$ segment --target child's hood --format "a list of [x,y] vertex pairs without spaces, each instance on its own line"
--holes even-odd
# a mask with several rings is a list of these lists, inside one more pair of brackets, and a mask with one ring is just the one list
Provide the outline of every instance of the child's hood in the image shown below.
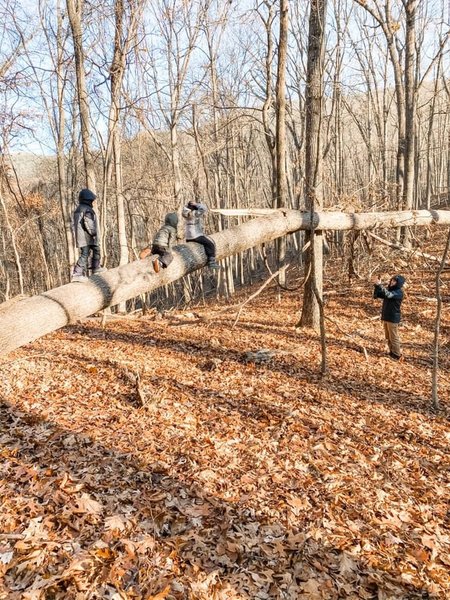
[[176,229],[178,225],[178,216],[176,212],[170,212],[172,213],[168,213],[165,217],[165,225],[168,225]]
[[405,277],[404,277],[401,275],[395,275],[394,277],[396,281],[397,282],[395,287],[400,289],[401,288],[404,286],[405,282]]
[[97,198],[96,194],[89,189],[85,188],[86,189],[82,189],[79,193],[79,197],[78,198],[80,203],[92,204],[92,202]]

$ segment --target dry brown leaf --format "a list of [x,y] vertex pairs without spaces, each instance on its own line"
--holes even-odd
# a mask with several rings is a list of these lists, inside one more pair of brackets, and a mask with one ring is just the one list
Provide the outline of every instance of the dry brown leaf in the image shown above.
[[167,585],[163,590],[155,595],[152,595],[146,596],[146,600],[165,600],[165,598],[169,595],[170,591],[170,585]]
[[102,504],[92,498],[88,494],[84,493],[76,501],[76,508],[72,509],[74,513],[86,513],[90,514],[97,515],[103,512],[103,508]]

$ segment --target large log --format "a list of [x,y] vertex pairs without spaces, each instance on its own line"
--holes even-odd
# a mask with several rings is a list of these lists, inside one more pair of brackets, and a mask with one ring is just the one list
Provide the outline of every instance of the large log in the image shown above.
[[[5,354],[48,333],[114,305],[172,282],[205,265],[206,257],[201,246],[190,243],[177,246],[174,250],[175,258],[169,268],[156,275],[152,270],[150,258],[131,263],[92,277],[86,283],[74,282],[4,307],[0,303],[0,354]],[[401,226],[450,225],[450,211],[409,211],[385,213],[368,213],[350,214],[335,212],[314,213],[312,220],[310,213],[290,210],[280,210],[274,214],[251,220],[237,227],[211,235],[217,245],[217,258],[221,259],[295,231],[308,229],[335,230],[390,228]]]

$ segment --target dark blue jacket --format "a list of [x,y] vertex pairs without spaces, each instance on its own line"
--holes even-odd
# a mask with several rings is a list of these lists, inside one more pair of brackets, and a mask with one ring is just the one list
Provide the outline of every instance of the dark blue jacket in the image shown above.
[[405,278],[400,275],[392,276],[396,281],[396,285],[386,287],[380,284],[374,286],[374,298],[383,298],[381,320],[395,323],[399,323],[401,319],[401,304],[404,294],[402,288],[405,282]]

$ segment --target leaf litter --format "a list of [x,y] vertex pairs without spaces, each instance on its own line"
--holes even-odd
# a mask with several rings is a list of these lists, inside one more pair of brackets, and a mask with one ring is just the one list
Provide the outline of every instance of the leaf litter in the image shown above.
[[320,377],[320,342],[315,332],[295,329],[299,299],[297,293],[277,294],[275,287],[268,288],[244,308],[233,330],[234,315],[220,302],[196,308],[196,320],[169,318],[113,319],[103,330],[97,318],[70,326],[17,351],[1,362],[0,597],[9,600],[69,599],[238,600],[438,599],[450,597],[449,362],[449,314],[443,310],[440,385],[442,412],[435,414],[430,409],[432,314],[428,314],[427,299],[409,290],[401,332],[406,360],[397,364],[385,356],[378,302],[372,301],[370,286],[358,285],[329,294],[327,332],[330,373]]

